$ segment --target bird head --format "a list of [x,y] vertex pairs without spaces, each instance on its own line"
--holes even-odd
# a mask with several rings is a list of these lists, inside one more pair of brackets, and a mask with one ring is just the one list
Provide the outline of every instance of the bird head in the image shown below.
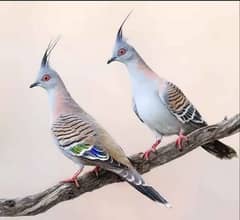
[[30,85],[30,89],[31,88],[38,86],[39,86],[47,90],[48,91],[55,88],[58,84],[58,82],[60,79],[57,73],[54,69],[52,69],[49,63],[49,57],[52,51],[56,45],[59,40],[59,38],[58,37],[55,41],[51,41],[48,46],[43,56],[41,63],[40,69],[38,73],[36,81]]
[[133,59],[135,54],[134,51],[135,51],[133,47],[129,44],[128,44],[126,40],[123,36],[122,30],[123,26],[128,18],[132,12],[133,11],[131,11],[124,20],[121,25],[117,33],[117,37],[116,38],[114,47],[112,56],[107,62],[107,64],[109,64],[114,61],[117,61],[122,63],[126,63]]

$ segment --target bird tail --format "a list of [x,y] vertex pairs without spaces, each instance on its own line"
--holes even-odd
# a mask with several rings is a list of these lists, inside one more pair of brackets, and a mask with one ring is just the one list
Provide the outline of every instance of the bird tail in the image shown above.
[[236,151],[232,148],[228,146],[217,140],[216,141],[209,143],[206,144],[202,146],[206,151],[212,154],[221,159],[232,159],[233,157],[237,157],[237,155]]
[[143,179],[139,173],[135,170],[130,168],[128,169],[123,169],[116,172],[116,173],[129,183],[132,186],[137,190],[146,196],[150,199],[157,202],[161,203],[167,207],[170,208],[171,206],[166,199],[157,192],[152,186],[146,185]]

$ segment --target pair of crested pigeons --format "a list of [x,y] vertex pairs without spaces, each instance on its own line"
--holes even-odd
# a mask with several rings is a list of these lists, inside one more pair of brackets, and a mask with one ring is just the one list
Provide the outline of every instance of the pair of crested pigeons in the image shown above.
[[[36,80],[30,87],[40,86],[48,92],[51,120],[51,131],[55,142],[64,155],[79,165],[79,170],[70,178],[62,182],[73,182],[79,188],[79,184],[77,178],[83,169],[85,165],[95,166],[112,172],[118,175],[139,191],[152,200],[162,203],[167,207],[171,207],[168,201],[156,191],[153,187],[146,184],[141,176],[134,168],[131,164],[128,158],[122,149],[113,139],[107,131],[92,117],[78,105],[70,95],[58,73],[49,65],[49,56],[58,41],[50,42],[41,62],[41,66]],[[122,28],[129,15],[128,15],[119,28],[116,39],[112,57],[107,63],[117,61],[126,65],[130,76],[133,96],[133,109],[140,121],[147,125],[156,135],[156,141],[149,150],[145,152],[144,158],[148,159],[151,152],[155,151],[163,136],[178,134],[176,143],[177,149],[182,150],[182,140],[186,139],[185,135],[196,129],[207,125],[199,113],[179,88],[172,83],[158,76],[145,62],[133,46],[127,43],[122,34]],[[230,159],[236,155],[235,150],[224,144],[219,141],[215,141],[202,146],[205,150],[221,159]]]

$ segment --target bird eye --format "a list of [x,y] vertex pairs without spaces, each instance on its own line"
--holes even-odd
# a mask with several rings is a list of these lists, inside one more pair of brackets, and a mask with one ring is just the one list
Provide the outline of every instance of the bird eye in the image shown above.
[[118,55],[119,56],[120,56],[124,55],[127,51],[125,48],[121,48],[120,50],[119,48]]
[[46,74],[42,77],[42,81],[49,81],[51,79],[50,75]]

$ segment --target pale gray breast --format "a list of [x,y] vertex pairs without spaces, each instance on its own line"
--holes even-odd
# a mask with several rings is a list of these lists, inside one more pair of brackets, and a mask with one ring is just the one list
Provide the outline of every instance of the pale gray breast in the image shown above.
[[150,129],[162,135],[169,135],[176,134],[179,132],[181,124],[178,121],[169,111],[167,107],[162,103],[158,94],[156,90],[155,92],[151,90],[152,91],[147,91],[140,93],[137,94],[134,98],[136,106],[137,111],[139,115],[139,116]]

